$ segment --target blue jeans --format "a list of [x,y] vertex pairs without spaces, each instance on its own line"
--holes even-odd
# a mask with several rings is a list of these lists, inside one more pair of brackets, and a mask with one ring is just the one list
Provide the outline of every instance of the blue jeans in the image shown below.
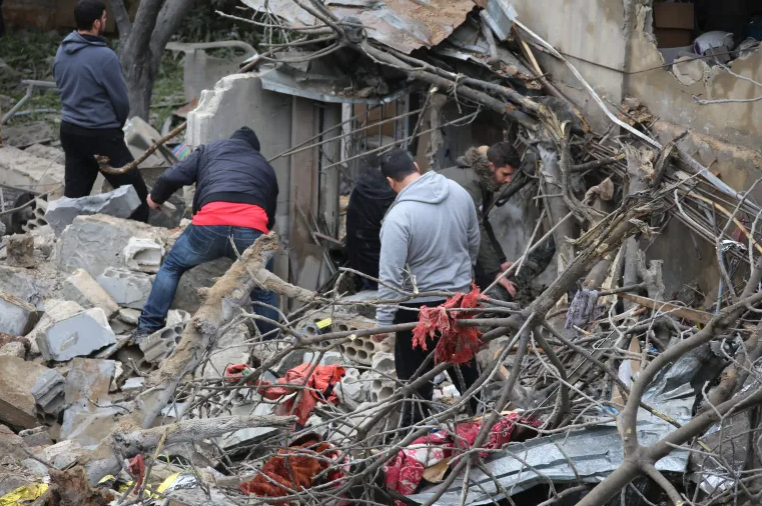
[[[198,265],[224,257],[237,260],[236,253],[231,244],[231,236],[238,251],[241,255],[263,232],[251,228],[228,226],[195,226],[190,224],[174,245],[164,261],[156,277],[150,294],[139,321],[139,329],[154,332],[164,327],[167,315],[176,293],[181,276],[188,270]],[[277,310],[258,304],[260,302],[277,308],[276,293],[255,288],[251,294],[254,312],[273,321],[279,321],[279,314]],[[268,339],[276,338],[278,332],[267,333],[277,329],[273,324],[257,320],[257,325],[260,331]],[[266,267],[272,272],[272,258]]]

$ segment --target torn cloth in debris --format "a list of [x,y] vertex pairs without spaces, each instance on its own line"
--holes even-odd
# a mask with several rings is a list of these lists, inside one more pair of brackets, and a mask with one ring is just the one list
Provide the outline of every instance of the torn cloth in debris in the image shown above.
[[[454,456],[454,449],[467,450],[472,446],[482,426],[482,421],[460,423],[456,428],[457,438],[447,431],[441,431],[421,437],[415,440],[406,448],[399,451],[395,459],[385,466],[387,488],[406,495],[414,493],[421,482],[425,469],[437,464],[443,460]],[[539,422],[521,418],[517,413],[511,413],[504,417],[491,429],[488,441],[485,445],[485,449],[499,449],[509,442],[517,421],[528,425],[539,426]],[[481,457],[486,457],[487,452],[480,452]],[[397,506],[402,506],[403,502],[397,501]]]
[[273,385],[265,381],[259,382],[258,392],[267,399],[276,400],[284,396],[295,394],[278,405],[274,410],[274,414],[287,416],[292,414],[296,415],[300,424],[304,425],[318,402],[338,404],[339,400],[334,391],[334,386],[339,382],[346,372],[344,368],[336,365],[323,366],[306,363],[288,371],[284,378],[279,379],[277,384]]
[[[322,443],[315,438],[302,444],[279,450],[277,455],[270,458],[263,466],[260,474],[250,481],[239,484],[240,491],[250,495],[255,495],[261,497],[281,497],[291,495],[295,491],[311,488],[314,484],[316,476],[325,470],[338,459],[341,453],[328,443]],[[344,476],[344,472],[340,468],[329,471],[322,480],[326,482],[334,482],[338,485]],[[277,504],[288,504],[285,502]]]
[[442,305],[432,308],[424,306],[420,309],[419,322],[413,333],[413,348],[420,346],[423,350],[427,350],[426,339],[440,334],[441,336],[436,346],[435,353],[435,363],[446,362],[457,364],[468,363],[478,352],[481,345],[480,334],[477,327],[459,327],[456,321],[472,319],[476,313],[467,311],[447,311],[456,308],[473,308],[477,306],[480,295],[480,289],[474,286],[469,294],[459,293],[449,299]]

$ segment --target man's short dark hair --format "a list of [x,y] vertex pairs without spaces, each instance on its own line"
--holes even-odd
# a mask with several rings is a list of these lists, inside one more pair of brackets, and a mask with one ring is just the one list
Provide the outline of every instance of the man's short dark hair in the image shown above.
[[384,154],[380,157],[380,165],[383,175],[388,178],[391,178],[398,182],[402,181],[411,174],[417,171],[415,164],[411,156],[406,150],[399,148],[395,148]]
[[521,163],[521,159],[518,153],[510,142],[500,142],[490,147],[487,152],[487,159],[496,167],[502,167],[509,165],[517,169],[518,169]]
[[88,31],[92,29],[95,21],[101,18],[106,8],[105,4],[100,0],[79,0],[74,9],[74,16],[76,24],[78,30]]

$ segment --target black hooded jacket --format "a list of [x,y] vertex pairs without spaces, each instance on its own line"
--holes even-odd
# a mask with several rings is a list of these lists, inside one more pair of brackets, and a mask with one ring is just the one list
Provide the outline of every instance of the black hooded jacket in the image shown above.
[[193,204],[193,214],[197,212],[205,205],[211,202],[227,202],[257,205],[266,211],[268,219],[268,229],[272,229],[275,219],[278,191],[278,184],[274,170],[259,151],[260,145],[256,135],[249,127],[242,127],[227,140],[217,141],[200,147],[185,159],[164,172],[153,187],[151,193],[152,200],[158,204],[165,202],[174,192],[184,186],[197,184]]
[[381,242],[379,235],[383,218],[396,196],[379,169],[373,169],[362,174],[351,194],[347,212],[347,231],[346,242],[349,264],[353,268],[372,277],[378,278]]

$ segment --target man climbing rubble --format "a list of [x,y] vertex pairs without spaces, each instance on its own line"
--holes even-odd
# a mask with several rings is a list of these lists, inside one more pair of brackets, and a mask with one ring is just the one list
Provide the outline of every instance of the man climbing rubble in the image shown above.
[[[78,198],[89,195],[100,170],[94,155],[107,156],[116,168],[134,160],[125,142],[122,128],[128,118],[129,104],[127,88],[122,75],[121,65],[115,53],[108,47],[104,38],[107,17],[105,5],[99,0],[80,0],[73,9],[77,29],[64,39],[56,54],[53,69],[56,84],[61,95],[62,115],[60,130],[61,145],[65,153],[65,197]],[[127,185],[134,187],[142,203],[130,218],[147,223],[150,211],[146,201],[149,190],[137,168],[122,174],[103,174],[109,183],[116,188]]]
[[[197,184],[193,202],[193,219],[169,252],[157,275],[132,339],[138,344],[152,333],[162,329],[182,275],[188,270],[200,264],[224,257],[236,260],[236,250],[241,253],[263,234],[269,233],[275,222],[278,185],[274,170],[261,154],[259,139],[249,127],[241,127],[227,140],[217,141],[201,147],[185,159],[162,174],[153,187],[147,205],[156,210],[176,191],[184,186]],[[251,295],[254,310],[257,314],[274,322],[280,320],[275,293],[255,288]],[[276,325],[260,320],[256,324],[265,338],[271,339],[277,336]],[[266,267],[272,271],[272,259]]]
[[[476,261],[479,248],[479,226],[476,211],[467,192],[456,183],[433,171],[421,176],[417,165],[405,150],[394,149],[381,157],[381,170],[397,197],[388,212],[381,229],[381,242],[379,300],[401,300],[403,295],[389,286],[409,293],[422,294],[400,304],[398,309],[392,306],[378,307],[376,314],[376,325],[381,327],[418,321],[419,309],[425,305],[431,307],[445,303],[445,298],[439,295],[429,296],[423,294],[434,291],[467,292],[471,290],[473,265]],[[436,345],[438,338],[427,338],[427,351],[418,346],[413,346],[413,330],[396,333],[395,353],[395,366],[398,379],[408,381],[422,365],[429,353]],[[455,383],[462,393],[472,385],[478,377],[476,362],[472,360],[459,368],[464,384]],[[406,402],[403,408],[402,427],[409,426],[421,419],[423,414],[420,403]],[[416,391],[420,397],[430,401],[433,396],[433,385],[428,383]],[[472,397],[471,406],[475,413],[477,405],[476,399]],[[424,373],[435,365],[431,361]]]
[[[509,142],[501,142],[490,147],[486,146],[470,148],[463,157],[458,159],[458,166],[446,169],[439,172],[445,177],[456,182],[466,190],[471,197],[478,216],[481,240],[475,271],[475,283],[483,290],[492,284],[512,264],[506,261],[506,257],[493,231],[488,219],[489,210],[492,206],[495,193],[503,184],[509,183],[520,164],[520,156]],[[501,278],[499,284],[514,298],[517,292],[516,284],[506,278]]]

